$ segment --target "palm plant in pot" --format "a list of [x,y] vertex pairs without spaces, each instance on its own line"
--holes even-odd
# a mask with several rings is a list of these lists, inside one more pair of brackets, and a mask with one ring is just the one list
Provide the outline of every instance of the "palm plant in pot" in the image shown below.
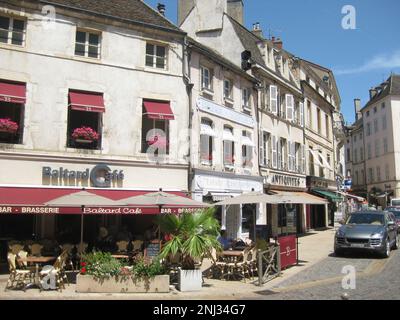
[[162,259],[167,259],[173,257],[178,257],[178,264],[180,265],[179,274],[179,287],[180,291],[193,291],[200,290],[202,286],[202,271],[195,265],[206,257],[211,257],[213,249],[218,251],[223,250],[218,240],[220,227],[218,221],[214,216],[215,209],[210,208],[197,211],[194,213],[184,213],[180,215],[166,215],[158,217],[157,222],[162,232],[168,234],[169,240],[164,244],[159,257]]

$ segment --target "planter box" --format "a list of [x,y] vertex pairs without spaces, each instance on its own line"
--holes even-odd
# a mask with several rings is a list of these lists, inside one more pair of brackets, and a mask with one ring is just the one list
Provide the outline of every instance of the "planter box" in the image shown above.
[[76,292],[83,293],[169,293],[169,289],[170,279],[169,275],[162,275],[156,276],[147,280],[141,279],[136,279],[130,276],[126,277],[111,278],[98,280],[89,275],[84,275],[78,274],[76,282]]
[[202,271],[200,270],[185,270],[179,269],[179,289],[181,292],[200,291],[202,288]]
[[75,142],[85,144],[89,144],[93,143],[93,140],[78,139],[75,139]]

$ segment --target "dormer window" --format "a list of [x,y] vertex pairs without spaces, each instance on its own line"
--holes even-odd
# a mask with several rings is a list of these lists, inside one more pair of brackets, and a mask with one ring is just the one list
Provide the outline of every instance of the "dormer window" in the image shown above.
[[0,16],[0,42],[6,44],[22,46],[24,45],[26,24],[24,20],[12,17],[8,17]]

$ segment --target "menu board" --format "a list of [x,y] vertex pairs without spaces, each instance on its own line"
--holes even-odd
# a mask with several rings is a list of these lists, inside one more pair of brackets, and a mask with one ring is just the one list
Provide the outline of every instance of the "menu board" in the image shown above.
[[159,241],[153,241],[155,242],[150,242],[146,244],[145,249],[145,257],[146,257],[152,260],[153,259],[159,255],[161,249],[161,245]]

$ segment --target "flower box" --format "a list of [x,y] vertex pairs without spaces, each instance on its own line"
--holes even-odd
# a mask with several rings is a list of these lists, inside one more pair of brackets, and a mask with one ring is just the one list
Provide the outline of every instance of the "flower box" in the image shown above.
[[8,118],[0,118],[0,132],[15,134],[18,130],[18,125],[16,122],[12,121]]
[[147,278],[139,279],[132,276],[122,276],[97,279],[94,276],[78,274],[76,281],[76,292],[81,293],[169,293],[170,275],[158,275],[151,278]]
[[75,139],[75,142],[79,143],[88,144],[93,143],[93,140],[79,139]]
[[97,141],[99,138],[99,134],[94,130],[92,128],[83,126],[83,127],[78,128],[74,129],[73,133],[72,134],[72,139],[77,142],[80,143],[92,143],[93,141]]

